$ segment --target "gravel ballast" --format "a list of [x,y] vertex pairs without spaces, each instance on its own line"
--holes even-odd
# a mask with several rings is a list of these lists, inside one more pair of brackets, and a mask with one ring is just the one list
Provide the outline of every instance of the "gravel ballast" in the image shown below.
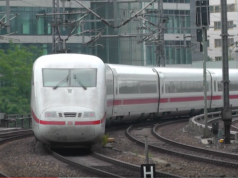
[[[0,155],[1,159],[0,166],[0,170],[9,176],[22,177],[48,177],[52,176],[63,177],[91,177],[93,176],[81,170],[61,162],[47,154],[43,154],[35,149],[37,144],[33,136],[28,138],[11,142],[0,146]],[[210,164],[207,164],[193,161],[179,157],[165,154],[149,149],[150,163],[156,163],[156,170],[186,177],[237,177],[238,173],[238,170],[230,168],[222,167]],[[92,147],[92,150],[106,156],[110,157],[134,164],[139,165],[145,163],[144,152],[144,148],[127,139],[125,136],[125,130],[106,132],[111,137],[115,138],[115,141],[113,149],[107,148],[103,148],[100,143]],[[209,149],[213,149],[213,146],[209,145],[202,145],[195,132],[194,134],[187,126],[188,123],[177,123],[179,124],[168,125],[162,128],[157,131],[165,137],[179,142],[202,147]],[[143,128],[135,132],[142,134],[140,135],[148,134],[149,128]],[[231,151],[231,147],[228,146],[215,148],[225,151]],[[159,140],[157,144],[166,144],[160,141]],[[234,145],[232,145],[232,149],[234,152]]]
[[[156,169],[159,171],[165,172],[186,177],[237,177],[238,173],[238,170],[230,168],[222,167],[210,164],[207,164],[200,162],[193,161],[179,157],[161,153],[160,152],[149,149],[150,163],[156,163]],[[140,146],[125,138],[125,131],[112,131],[108,132],[109,136],[115,138],[114,149],[105,149],[98,145],[94,147],[94,150],[102,154],[124,161],[130,162],[138,165],[145,164],[145,157],[141,157],[145,154],[144,152],[144,148]],[[186,127],[188,123],[182,123],[170,125],[164,127],[159,130],[160,133],[167,138],[183,143],[189,144],[206,148],[209,145],[204,145],[200,143],[200,140],[194,137],[197,134],[191,134],[191,132],[187,131],[188,127]],[[148,127],[140,130],[140,135],[144,135],[148,134]],[[158,141],[159,144],[165,144],[164,142]],[[220,149],[227,150],[229,149],[222,148]],[[208,149],[210,149],[210,145]]]
[[35,148],[37,143],[34,137],[31,137],[11,142],[0,146],[0,159],[1,157],[0,166],[0,170],[6,174],[12,177],[90,177],[90,175],[78,169],[72,167],[59,161],[51,156],[47,154],[38,153]]

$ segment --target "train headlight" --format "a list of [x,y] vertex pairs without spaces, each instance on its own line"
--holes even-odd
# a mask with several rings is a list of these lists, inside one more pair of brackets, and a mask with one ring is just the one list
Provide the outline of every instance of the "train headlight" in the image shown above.
[[45,112],[45,117],[48,118],[56,118],[57,117],[57,113],[54,111],[47,111],[49,112]]
[[84,113],[83,117],[86,118],[94,118],[95,116],[95,112],[84,112]]

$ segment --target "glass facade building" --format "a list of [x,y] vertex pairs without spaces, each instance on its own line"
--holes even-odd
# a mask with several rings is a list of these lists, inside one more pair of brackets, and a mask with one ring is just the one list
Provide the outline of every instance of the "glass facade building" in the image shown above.
[[[66,47],[72,53],[77,53],[92,54],[97,56],[107,63],[138,65],[156,65],[156,44],[139,43],[142,34],[151,33],[147,30],[139,30],[143,23],[135,18],[125,25],[117,29],[109,27],[94,15],[89,13],[84,20],[74,31],[75,36],[71,36],[67,42]],[[51,26],[53,16],[47,16],[36,18],[36,14],[48,14],[52,13],[52,0],[45,0],[41,3],[35,0],[25,0],[20,2],[10,1],[10,18],[19,13],[19,15],[10,21],[10,29],[11,33],[16,32],[16,34],[7,37],[12,39],[14,43],[20,43],[24,45],[33,45],[43,50],[44,54],[52,53],[52,30]],[[192,64],[193,51],[190,47],[195,37],[195,31],[191,29],[195,20],[195,16],[191,9],[192,5],[196,1],[184,0],[164,0],[163,7],[163,14],[168,20],[164,26],[164,53],[166,64]],[[148,4],[148,2],[142,2],[128,1],[124,2],[117,0],[117,6],[112,2],[106,0],[102,1],[81,1],[89,8],[112,24],[120,24],[132,16],[132,12],[137,12]],[[72,0],[65,3],[65,11],[70,12],[84,12],[87,10]],[[0,18],[6,19],[6,2],[2,1],[0,4]],[[66,38],[72,29],[71,27],[66,27],[60,26],[60,31],[62,38]],[[79,19],[84,14],[69,14],[64,16],[69,22]],[[147,14],[144,17],[154,24],[158,24],[158,16],[155,14]],[[84,45],[99,34],[103,28],[104,31],[99,39],[91,45]],[[156,2],[147,8],[151,10],[156,10],[158,6]],[[0,44],[2,49],[7,49],[9,44],[5,41]],[[2,27],[0,33],[3,37],[7,32],[7,28]],[[59,22],[63,20],[63,15],[58,15]],[[59,0],[60,8],[60,12],[63,12],[61,1]],[[86,31],[89,33],[81,33]],[[117,12],[116,18],[115,11]]]

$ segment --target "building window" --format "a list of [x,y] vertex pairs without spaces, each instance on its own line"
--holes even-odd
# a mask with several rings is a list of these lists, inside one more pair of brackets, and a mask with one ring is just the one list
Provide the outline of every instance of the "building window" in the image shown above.
[[222,59],[222,57],[220,56],[216,57],[215,56],[215,61],[221,61]]
[[233,46],[234,44],[234,39],[232,38],[228,38],[228,46]]
[[214,6],[209,6],[209,10],[211,14],[212,13],[214,12]]
[[221,47],[221,39],[215,39],[215,47]]
[[215,8],[215,13],[219,13],[220,11],[220,6],[214,6]]
[[218,22],[214,22],[214,30],[217,30],[221,28],[221,22],[220,21]]
[[235,10],[235,4],[228,4],[227,7],[227,12],[234,12]]
[[228,21],[228,25],[227,23],[228,27],[229,28],[233,28],[234,26],[233,21]]
[[190,3],[190,0],[163,0],[164,3]]

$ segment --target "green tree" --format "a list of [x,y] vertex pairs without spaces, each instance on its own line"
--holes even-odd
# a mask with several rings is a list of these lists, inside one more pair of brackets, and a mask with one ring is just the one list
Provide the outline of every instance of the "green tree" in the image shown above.
[[30,47],[26,48],[21,45],[18,45],[11,43],[9,49],[5,51],[0,49],[0,112],[11,114],[30,113],[30,106],[31,84],[31,78],[33,62],[43,53],[35,47]]

